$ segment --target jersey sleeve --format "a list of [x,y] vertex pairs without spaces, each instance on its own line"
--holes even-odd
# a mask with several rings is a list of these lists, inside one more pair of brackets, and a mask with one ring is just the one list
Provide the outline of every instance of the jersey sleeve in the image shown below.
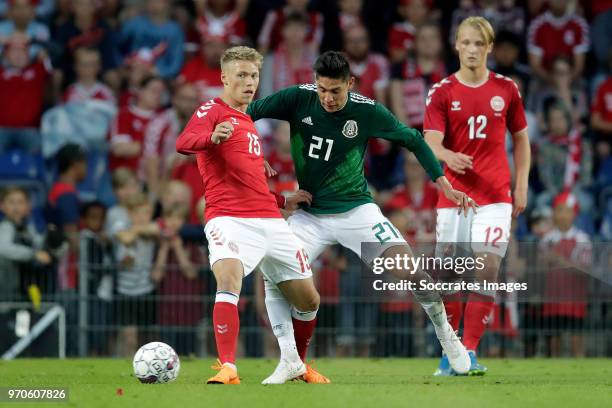
[[379,124],[373,134],[380,138],[399,143],[402,146],[413,152],[430,177],[434,182],[438,177],[443,176],[442,169],[439,162],[426,142],[419,131],[415,129],[409,128],[402,123],[383,105],[377,102],[375,106],[375,113],[373,118],[373,123]]
[[527,124],[525,112],[522,99],[517,87],[515,83],[512,81],[511,91],[512,95],[507,113],[507,127],[511,134],[514,134],[518,132],[527,128]]
[[430,90],[426,99],[426,108],[424,117],[423,130],[424,132],[429,131],[437,131],[444,134],[446,130],[447,120],[447,102],[446,93],[439,89],[435,89],[440,85],[436,84]]
[[176,141],[176,149],[178,153],[187,154],[194,154],[202,151],[214,144],[211,139],[212,134],[217,123],[218,113],[216,109],[202,110],[208,105],[204,105],[195,112],[183,131],[178,137]]
[[249,105],[247,109],[247,114],[249,114],[254,122],[255,121],[264,118],[276,119],[289,121],[291,118],[297,104],[299,90],[298,86],[294,86],[279,91],[261,99],[256,100]]

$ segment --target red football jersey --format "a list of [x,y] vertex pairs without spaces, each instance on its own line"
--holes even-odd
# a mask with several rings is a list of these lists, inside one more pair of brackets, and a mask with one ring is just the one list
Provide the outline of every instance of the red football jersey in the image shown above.
[[179,81],[194,84],[199,92],[201,101],[206,101],[218,97],[223,90],[223,84],[221,80],[221,67],[213,68],[208,66],[201,55],[198,55],[187,62],[183,68],[179,77]]
[[407,22],[397,22],[389,29],[388,38],[388,45],[389,49],[398,49],[404,51],[409,51],[413,49],[415,45],[416,28],[411,23]]
[[596,112],[600,114],[602,119],[608,122],[612,122],[612,77],[610,77],[598,87],[592,108],[592,112]]
[[[229,216],[241,218],[281,218],[275,196],[270,192],[264,172],[264,159],[259,136],[250,116],[229,106],[218,97],[207,102],[196,111],[176,142],[177,152],[185,154],[196,154],[198,166],[203,181],[206,204],[205,217],[207,221],[219,216]],[[218,123],[229,121],[234,127],[231,137],[222,143],[214,144],[211,140],[212,133]]]
[[377,54],[369,54],[364,61],[358,62],[350,60],[350,65],[351,73],[355,78],[354,91],[362,95],[372,99],[376,99],[375,91],[386,88],[389,84],[389,65],[387,60],[383,55]]
[[[443,146],[449,150],[473,156],[473,168],[461,176],[446,167],[445,174],[453,187],[468,194],[480,205],[495,203],[512,203],[510,171],[505,149],[506,128],[513,134],[526,128],[527,124],[520,94],[513,80],[490,71],[488,78],[480,86],[469,86],[460,82],[454,74],[433,85],[426,100],[426,110],[424,124],[424,131],[439,131],[444,135]],[[457,206],[440,193],[437,208],[445,208]]]
[[23,69],[9,68],[0,66],[0,107],[0,127],[38,127],[43,107],[43,99],[45,84],[49,76],[52,69],[49,63],[45,62],[36,62]]
[[[282,29],[286,18],[290,10],[286,7],[274,10],[270,10],[266,15],[264,22],[257,40],[259,47],[266,47],[272,51],[276,49],[282,40]],[[307,44],[320,44],[323,36],[323,18],[321,14],[313,11],[308,11],[308,16],[310,22],[306,39]]]
[[79,83],[74,83],[68,86],[63,96],[63,103],[80,102],[85,102],[91,100],[97,100],[109,102],[114,105],[116,102],[115,96],[109,87],[100,82],[96,82],[94,85],[88,88]]
[[112,123],[109,137],[111,145],[115,143],[128,141],[131,142],[137,142],[141,144],[141,154],[133,157],[119,157],[110,152],[109,155],[109,165],[111,172],[121,167],[126,167],[142,176],[144,175],[141,162],[145,139],[145,130],[150,121],[155,115],[155,111],[146,111],[133,106],[125,108],[122,108],[117,115]]
[[533,20],[528,29],[528,52],[542,57],[543,65],[548,69],[552,61],[557,55],[564,55],[571,58],[575,54],[583,54],[587,52],[589,48],[589,31],[587,22],[581,17],[574,14],[566,14],[565,16],[558,18],[548,11]]

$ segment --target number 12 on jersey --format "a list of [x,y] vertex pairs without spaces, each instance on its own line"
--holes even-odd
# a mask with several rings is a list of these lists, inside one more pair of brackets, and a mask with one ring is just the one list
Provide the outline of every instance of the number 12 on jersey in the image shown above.
[[487,124],[487,117],[484,115],[479,115],[476,117],[472,116],[468,119],[469,131],[469,139],[471,140],[476,138],[480,139],[484,139],[488,136],[483,132]]

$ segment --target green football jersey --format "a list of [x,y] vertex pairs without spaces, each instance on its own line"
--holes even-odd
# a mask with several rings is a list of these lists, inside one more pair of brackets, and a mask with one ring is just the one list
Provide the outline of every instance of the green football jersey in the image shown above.
[[350,92],[347,103],[341,110],[331,113],[324,110],[318,98],[315,84],[304,84],[284,89],[269,96],[255,101],[249,105],[247,112],[254,121],[263,118],[270,118],[288,121],[290,125],[292,156],[300,189],[310,192],[313,196],[312,205],[305,209],[314,214],[332,214],[341,213],[363,204],[373,202],[364,173],[364,160],[369,138],[376,137],[396,142],[414,152],[419,161],[433,180],[443,175],[441,166],[424,140],[419,131],[407,127],[397,120],[388,109],[379,103],[356,93]]

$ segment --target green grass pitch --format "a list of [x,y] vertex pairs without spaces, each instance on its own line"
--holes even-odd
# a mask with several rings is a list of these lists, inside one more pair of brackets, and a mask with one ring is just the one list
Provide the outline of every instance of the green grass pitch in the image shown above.
[[117,359],[31,360],[0,361],[0,387],[69,387],[69,401],[62,403],[0,403],[0,406],[19,407],[132,407],[136,408],[167,407],[189,408],[193,407],[238,408],[273,407],[366,407],[377,408],[400,407],[440,407],[444,408],[477,407],[612,407],[612,360],[601,359],[559,360],[482,360],[491,370],[483,377],[435,378],[431,376],[437,362],[432,359],[320,359],[315,366],[332,379],[332,385],[313,385],[295,382],[279,386],[263,386],[259,384],[275,367],[276,361],[260,359],[241,359],[238,363],[242,384],[233,386],[206,385],[205,381],[213,372],[209,367],[213,361],[182,359],[180,376],[176,382],[164,385],[142,385],[132,376],[131,361]]

